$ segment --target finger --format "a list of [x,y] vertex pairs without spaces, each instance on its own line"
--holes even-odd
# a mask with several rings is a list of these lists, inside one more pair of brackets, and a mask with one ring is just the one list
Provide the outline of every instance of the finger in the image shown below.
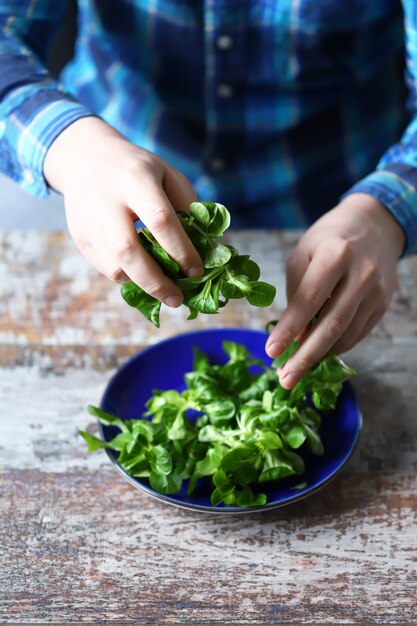
[[386,311],[386,308],[381,308],[374,313],[369,319],[362,330],[358,338],[357,343],[363,340],[367,336],[383,317]]
[[189,239],[176,215],[173,207],[165,193],[157,181],[153,179],[149,179],[146,184],[146,193],[144,193],[143,186],[137,186],[135,194],[130,194],[129,206],[146,225],[159,243],[166,251],[179,265],[184,273],[188,275],[201,275],[203,271],[202,261],[197,251]]
[[114,260],[111,253],[103,239],[99,240],[93,238],[90,245],[86,249],[85,254],[92,264],[104,275],[113,281],[121,284],[130,280],[126,273],[122,269],[116,260]]
[[384,285],[379,282],[376,283],[361,303],[352,322],[346,332],[342,335],[333,348],[333,351],[340,353],[349,350],[366,336],[384,315],[390,303],[394,289],[398,286],[395,278],[391,285]]
[[320,317],[296,352],[278,372],[281,385],[288,389],[292,388],[305,373],[318,361],[329,352],[344,333],[351,323],[364,296],[354,289],[354,279],[350,283],[344,280],[324,307]]
[[[177,307],[182,303],[182,293],[176,285],[165,275],[160,267],[156,262],[140,245],[134,225],[127,210],[114,214],[111,221],[107,220],[103,221],[103,241],[109,252],[111,262],[115,267],[120,267],[129,278],[149,294],[170,306]],[[95,250],[99,257],[101,252]]]
[[193,187],[188,179],[177,170],[166,165],[166,167],[162,183],[166,195],[175,211],[187,211],[190,203],[194,202],[197,198]]
[[100,260],[99,255],[95,252],[91,246],[87,244],[80,245],[76,244],[78,248],[84,257],[94,266],[97,271],[106,276],[108,276],[104,269]]
[[271,333],[266,345],[266,351],[272,357],[276,357],[283,352],[304,328],[309,325],[312,319],[322,307],[346,271],[344,259],[337,257],[330,264],[328,256],[318,252],[313,258],[280,320]]
[[289,302],[295,293],[310,263],[310,259],[304,246],[298,244],[286,263],[285,273],[286,275],[286,288],[287,302]]
[[332,352],[339,354],[349,350],[360,341],[365,328],[368,324],[370,319],[375,316],[375,303],[370,296],[363,301],[362,301],[349,325],[346,330],[335,343],[332,348]]

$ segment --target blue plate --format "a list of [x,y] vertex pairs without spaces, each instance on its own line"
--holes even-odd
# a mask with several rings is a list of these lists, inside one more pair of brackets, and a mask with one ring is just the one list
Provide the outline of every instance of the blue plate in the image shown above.
[[[222,350],[222,341],[227,340],[244,344],[251,353],[269,365],[273,361],[265,354],[266,332],[246,329],[226,328],[201,330],[175,336],[146,349],[129,360],[111,379],[102,398],[101,408],[123,419],[131,419],[142,415],[145,409],[145,404],[154,389],[175,389],[182,391],[185,387],[183,377],[185,373],[192,370],[193,356],[192,346],[198,346],[214,363],[224,363],[228,358]],[[163,495],[152,489],[145,479],[136,479],[129,475],[117,462],[117,453],[110,450],[106,451],[115,467],[129,483],[153,497],[175,506],[202,511],[225,514],[250,512],[270,509],[286,505],[312,494],[331,480],[347,462],[357,443],[362,423],[362,418],[351,386],[346,382],[335,409],[324,415],[321,431],[325,452],[323,456],[316,456],[303,448],[306,469],[303,475],[263,484],[261,489],[268,497],[266,506],[245,509],[235,506],[211,506],[210,501],[211,488],[207,479],[190,497],[186,493],[186,482],[184,482],[180,492],[174,495]],[[108,442],[119,432],[117,428],[104,426],[99,423],[100,436]],[[307,482],[305,488],[295,489],[296,484]]]

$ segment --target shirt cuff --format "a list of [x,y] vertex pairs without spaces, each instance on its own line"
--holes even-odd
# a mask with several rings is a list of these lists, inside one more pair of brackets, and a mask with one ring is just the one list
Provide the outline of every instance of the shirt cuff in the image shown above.
[[7,115],[2,116],[0,120],[0,154],[1,172],[14,179],[24,190],[33,195],[41,198],[48,197],[49,187],[43,173],[44,160],[49,147],[62,131],[74,122],[83,117],[94,115],[88,108],[55,89],[44,89],[30,92],[27,98],[21,99],[15,108],[7,110]]
[[393,164],[372,173],[357,183],[343,195],[342,199],[353,193],[365,193],[374,197],[382,203],[392,214],[402,227],[406,238],[406,242],[402,257],[417,251],[417,189],[416,185],[417,179],[417,169],[405,164]]

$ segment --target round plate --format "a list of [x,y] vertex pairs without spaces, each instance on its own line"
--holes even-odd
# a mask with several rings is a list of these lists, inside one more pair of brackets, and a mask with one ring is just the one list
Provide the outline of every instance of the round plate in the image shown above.
[[[185,388],[183,377],[185,373],[192,370],[193,358],[193,346],[200,348],[213,363],[224,363],[228,358],[222,348],[222,341],[227,340],[244,344],[249,352],[269,365],[273,361],[265,354],[265,344],[268,336],[265,332],[247,329],[226,328],[194,331],[167,339],[140,352],[121,367],[109,382],[101,402],[101,408],[123,419],[130,419],[141,416],[145,409],[145,402],[151,397],[153,389],[175,389],[181,391]],[[316,456],[303,448],[306,469],[303,475],[266,483],[262,487],[262,492],[266,493],[268,500],[266,506],[243,509],[236,506],[211,506],[210,501],[211,486],[207,480],[190,496],[186,495],[187,480],[183,484],[179,493],[172,495],[163,495],[152,489],[145,479],[136,479],[129,475],[117,462],[117,452],[106,450],[115,467],[127,481],[137,488],[156,498],[172,505],[202,511],[224,514],[262,511],[286,505],[312,494],[332,479],[345,464],[351,455],[357,443],[362,424],[362,418],[351,386],[345,382],[335,410],[324,414],[320,432],[325,450],[324,456]],[[99,424],[101,437],[108,442],[119,432],[117,428]],[[308,483],[302,489],[294,488],[301,483]]]

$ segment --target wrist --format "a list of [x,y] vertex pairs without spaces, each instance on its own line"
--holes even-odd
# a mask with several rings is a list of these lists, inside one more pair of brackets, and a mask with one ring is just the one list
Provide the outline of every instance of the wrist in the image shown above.
[[401,225],[388,208],[373,196],[365,193],[352,193],[344,198],[339,206],[344,211],[348,210],[350,215],[357,215],[359,219],[371,229],[376,232],[382,246],[388,245],[395,255],[396,259],[400,258],[404,250],[406,243],[406,237],[403,229]]
[[77,172],[84,167],[85,158],[91,159],[93,151],[97,150],[97,144],[106,137],[116,136],[121,137],[114,129],[98,117],[88,116],[77,120],[60,133],[51,145],[47,152],[44,160],[43,171],[45,179],[50,186],[65,195],[65,189],[77,179]]

